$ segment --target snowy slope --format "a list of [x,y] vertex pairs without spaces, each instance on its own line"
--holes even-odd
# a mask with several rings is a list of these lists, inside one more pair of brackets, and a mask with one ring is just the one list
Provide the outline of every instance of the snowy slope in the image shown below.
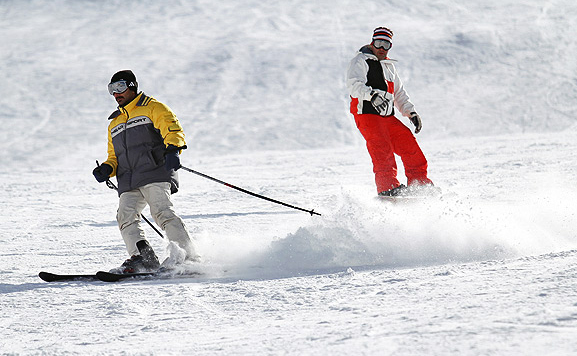
[[[577,204],[577,118],[577,65],[574,59],[577,6],[570,1],[529,2],[387,1],[132,1],[13,0],[0,2],[1,133],[0,198],[0,355],[118,354],[175,355],[187,354],[476,355],[494,354],[567,355],[577,353]],[[115,70],[133,68],[143,91],[170,105],[182,121],[190,148],[183,156],[184,165],[246,189],[323,214],[312,216],[249,196],[184,171],[180,173],[182,188],[173,200],[202,251],[204,278],[119,283],[43,283],[36,276],[39,271],[90,272],[115,267],[127,257],[115,223],[117,195],[91,177],[95,161],[106,159],[106,117],[116,108],[105,87]],[[376,201],[369,157],[349,113],[343,73],[356,50],[369,41],[373,27],[387,25],[396,32],[392,55],[424,122],[418,138],[429,160],[431,179],[447,193],[443,197],[400,206]],[[150,242],[162,257],[168,254],[168,245],[147,228]]]

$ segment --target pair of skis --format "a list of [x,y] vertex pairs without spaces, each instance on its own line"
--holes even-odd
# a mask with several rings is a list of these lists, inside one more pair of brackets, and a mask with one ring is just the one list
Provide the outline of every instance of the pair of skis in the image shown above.
[[102,271],[99,271],[94,274],[57,274],[41,271],[38,276],[43,280],[47,282],[72,281],[92,281],[115,282],[130,279],[136,279],[140,280],[145,279],[157,279],[179,277],[196,277],[201,276],[201,272],[192,272],[184,274],[178,274],[174,275],[168,270],[161,271],[145,272],[136,273],[120,274]]

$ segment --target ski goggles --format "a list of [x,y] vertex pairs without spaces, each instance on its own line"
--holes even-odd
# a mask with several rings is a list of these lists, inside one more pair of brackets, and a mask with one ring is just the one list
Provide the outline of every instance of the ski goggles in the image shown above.
[[378,40],[374,40],[372,44],[375,48],[381,49],[388,50],[392,47],[392,43],[390,41],[384,40],[380,40],[380,39]]
[[128,84],[127,81],[121,80],[123,81],[119,81],[112,83],[108,84],[108,90],[111,96],[115,93],[121,93],[125,92],[128,88]]

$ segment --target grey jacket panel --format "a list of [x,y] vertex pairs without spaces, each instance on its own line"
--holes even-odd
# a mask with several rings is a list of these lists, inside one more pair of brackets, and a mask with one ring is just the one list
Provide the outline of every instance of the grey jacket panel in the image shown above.
[[159,130],[155,128],[151,119],[145,116],[136,116],[128,119],[127,123],[121,123],[111,129],[112,142],[118,163],[116,175],[118,183],[118,194],[138,188],[150,183],[159,182],[167,182],[171,183],[171,192],[175,194],[178,190],[178,174],[173,170],[169,171],[165,169],[165,144]]

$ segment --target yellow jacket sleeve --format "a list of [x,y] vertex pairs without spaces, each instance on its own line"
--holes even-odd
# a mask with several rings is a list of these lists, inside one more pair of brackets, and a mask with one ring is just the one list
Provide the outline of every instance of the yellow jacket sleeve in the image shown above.
[[171,145],[181,148],[186,146],[185,137],[181,124],[176,116],[169,107],[164,104],[159,102],[155,102],[152,109],[151,118],[155,126],[160,132],[166,146]]

